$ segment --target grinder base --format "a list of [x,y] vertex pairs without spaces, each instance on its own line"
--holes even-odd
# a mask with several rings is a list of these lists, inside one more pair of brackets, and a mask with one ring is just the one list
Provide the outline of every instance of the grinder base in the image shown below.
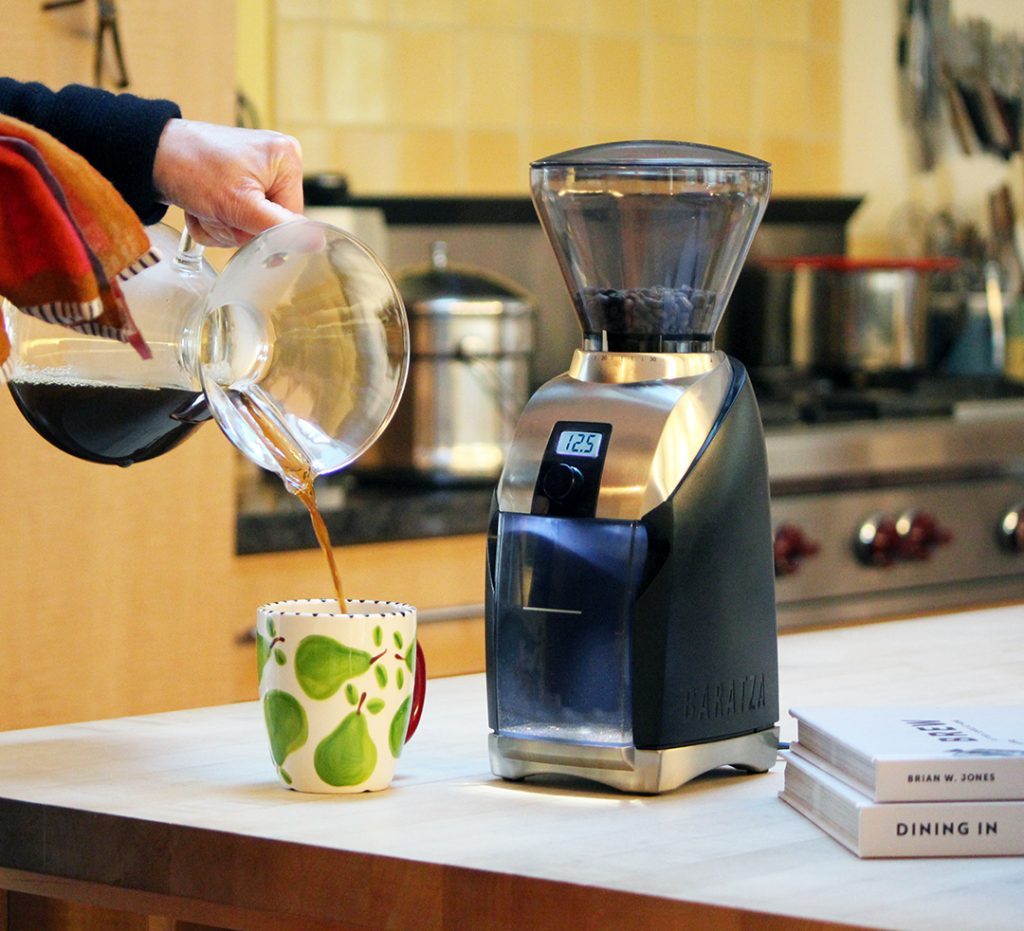
[[741,736],[661,750],[644,750],[629,746],[601,746],[506,737],[493,733],[489,734],[489,755],[492,772],[506,779],[519,780],[531,775],[558,774],[581,777],[627,792],[641,794],[657,794],[672,790],[700,775],[720,766],[729,765],[751,772],[767,772],[777,759],[779,730],[777,726]]

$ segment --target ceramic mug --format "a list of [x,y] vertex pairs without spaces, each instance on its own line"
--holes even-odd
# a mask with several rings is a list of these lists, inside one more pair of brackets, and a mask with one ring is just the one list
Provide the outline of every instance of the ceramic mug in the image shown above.
[[272,760],[282,785],[302,792],[354,793],[384,789],[391,783],[402,748],[418,726],[425,691],[426,669],[416,635],[416,608],[395,602],[346,600],[347,613],[340,613],[335,599],[307,599],[275,602],[261,606],[257,613],[257,657],[260,699],[267,728]]

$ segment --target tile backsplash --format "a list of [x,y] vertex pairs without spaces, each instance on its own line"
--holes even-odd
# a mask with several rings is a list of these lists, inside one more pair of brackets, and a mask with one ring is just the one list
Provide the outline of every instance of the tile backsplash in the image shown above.
[[274,126],[301,139],[308,170],[345,172],[357,194],[524,194],[529,160],[574,146],[620,138],[677,138],[711,143],[760,155],[775,164],[775,191],[784,194],[834,194],[840,182],[840,0],[266,0],[272,64],[267,88]]

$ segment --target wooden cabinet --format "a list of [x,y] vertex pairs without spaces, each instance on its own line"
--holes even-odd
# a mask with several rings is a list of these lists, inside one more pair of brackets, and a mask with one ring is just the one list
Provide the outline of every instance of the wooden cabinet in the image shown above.
[[[255,697],[254,647],[249,637],[259,603],[282,598],[326,595],[331,585],[322,553],[312,550],[239,557],[235,553],[235,451],[214,425],[206,425],[180,447],[161,458],[123,469],[82,462],[55,450],[32,431],[5,390],[0,395],[0,481],[4,504],[0,580],[3,644],[0,654],[0,730],[4,729],[234,701]],[[483,591],[484,540],[482,535],[338,548],[338,560],[347,591],[354,597],[380,597],[408,601],[421,608],[480,603]],[[442,621],[423,625],[421,635],[432,676],[483,669],[482,623],[475,621]]]

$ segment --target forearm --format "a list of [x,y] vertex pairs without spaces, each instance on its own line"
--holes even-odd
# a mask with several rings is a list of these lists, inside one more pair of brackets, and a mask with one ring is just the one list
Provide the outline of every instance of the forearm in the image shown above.
[[169,101],[144,99],[128,94],[117,95],[91,87],[71,85],[55,92],[38,83],[24,83],[0,77],[0,111],[44,130],[81,155],[115,186],[143,223],[157,222],[166,210],[153,181],[154,160],[160,136],[168,120],[182,115],[177,105]]

